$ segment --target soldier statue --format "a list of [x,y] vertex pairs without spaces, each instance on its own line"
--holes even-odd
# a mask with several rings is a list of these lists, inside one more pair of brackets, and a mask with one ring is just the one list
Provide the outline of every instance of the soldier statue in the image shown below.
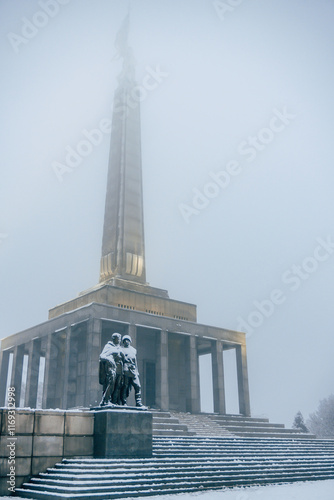
[[121,391],[123,379],[123,366],[125,359],[122,349],[121,342],[121,335],[118,333],[113,333],[110,341],[105,346],[100,356],[99,371],[99,381],[102,386],[103,384],[103,395],[100,406],[111,404],[119,405],[121,402]]
[[122,405],[126,405],[126,400],[129,395],[130,391],[132,387],[134,387],[136,407],[143,407],[141,399],[141,388],[138,369],[136,356],[137,350],[131,345],[132,341],[131,337],[128,335],[124,335],[122,339],[122,351],[124,356],[123,373],[123,382],[121,390],[121,401]]

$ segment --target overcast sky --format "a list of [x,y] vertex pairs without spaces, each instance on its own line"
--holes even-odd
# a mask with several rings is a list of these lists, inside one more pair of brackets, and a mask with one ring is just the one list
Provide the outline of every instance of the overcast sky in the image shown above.
[[[130,39],[137,61],[137,77],[141,102],[147,277],[151,285],[168,289],[171,298],[198,304],[198,322],[247,332],[248,360],[252,414],[291,424],[298,409],[306,416],[317,408],[318,400],[333,393],[334,202],[333,183],[334,68],[334,4],[332,0],[168,0],[136,0],[132,6]],[[115,58],[114,40],[128,9],[126,0],[4,0],[0,3],[1,107],[0,261],[1,265],[0,338],[47,320],[48,309],[71,298],[98,282],[109,144],[108,134],[73,166],[65,162],[68,151],[76,151],[87,133],[109,118],[121,62]],[[147,74],[154,75],[156,85],[147,86]],[[227,411],[237,411],[231,397]],[[68,167],[60,175],[59,164]]]

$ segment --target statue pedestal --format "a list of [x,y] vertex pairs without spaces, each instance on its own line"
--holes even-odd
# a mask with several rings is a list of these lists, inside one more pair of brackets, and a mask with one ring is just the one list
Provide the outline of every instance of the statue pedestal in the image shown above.
[[109,409],[96,411],[94,417],[95,422],[94,427],[94,458],[138,457],[139,458],[152,456],[152,413],[147,411],[140,411],[129,409],[125,410]]

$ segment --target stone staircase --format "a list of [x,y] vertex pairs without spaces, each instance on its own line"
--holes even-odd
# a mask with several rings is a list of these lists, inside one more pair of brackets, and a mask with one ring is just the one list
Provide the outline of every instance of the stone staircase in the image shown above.
[[195,435],[202,436],[233,436],[233,434],[218,422],[211,418],[211,415],[201,414],[196,414],[176,412],[170,411],[172,417],[178,419],[179,422],[187,426],[189,432],[191,432]]
[[314,439],[315,435],[308,433],[303,433],[299,430],[295,429],[286,429],[284,424],[278,424],[270,423],[268,418],[261,418],[247,417],[240,415],[198,414],[193,414],[173,411],[167,412],[153,411],[153,436],[189,436],[193,435],[202,436],[225,436],[258,437],[297,438]]
[[194,431],[189,430],[187,425],[184,422],[180,423],[180,419],[173,415],[173,417],[170,412],[165,412],[157,410],[151,410],[153,414],[153,436],[169,436],[173,437],[182,436],[192,436],[196,434]]
[[153,440],[153,457],[144,459],[65,459],[16,490],[16,494],[24,498],[56,500],[57,499],[98,499],[102,500],[210,490],[240,486],[259,485],[300,481],[334,479],[334,440],[273,438],[207,437],[192,436],[174,437],[155,436]]
[[269,422],[269,419],[265,418],[246,417],[241,415],[228,415],[208,414],[208,418],[228,431],[237,436],[244,437],[260,437],[295,438],[302,439],[300,438],[313,439],[317,436],[309,433],[304,433],[300,430],[296,429],[286,429],[284,424],[278,424]]

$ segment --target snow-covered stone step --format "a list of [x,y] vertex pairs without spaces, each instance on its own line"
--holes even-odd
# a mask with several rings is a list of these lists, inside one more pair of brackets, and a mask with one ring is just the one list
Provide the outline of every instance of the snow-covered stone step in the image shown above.
[[[314,473],[308,472],[277,474],[267,472],[263,474],[246,474],[242,476],[230,478],[212,475],[205,478],[200,478],[196,477],[192,480],[188,477],[180,481],[176,478],[172,477],[167,480],[162,481],[154,479],[143,484],[130,484],[114,485],[111,492],[110,486],[100,486],[90,487],[86,484],[79,486],[72,487],[53,486],[44,484],[40,485],[36,485],[31,483],[23,485],[28,489],[21,488],[16,490],[18,494],[27,498],[57,498],[55,494],[60,498],[74,498],[103,498],[107,499],[112,498],[121,498],[125,496],[135,496],[139,489],[141,496],[156,494],[164,494],[167,492],[186,491],[190,487],[200,489],[208,489],[255,484],[262,484],[314,480]],[[334,478],[334,474],[329,474],[319,473],[317,479],[330,479]],[[47,493],[52,496],[47,497]],[[25,496],[28,492],[29,496]]]
[[167,411],[154,410],[150,409],[153,415],[153,418],[167,418],[171,417],[171,413]]
[[286,456],[287,455],[308,456],[328,454],[332,454],[333,450],[328,449],[316,448],[312,450],[308,450],[300,447],[287,450],[281,447],[277,448],[270,448],[261,450],[260,448],[247,449],[245,448],[232,448],[224,450],[222,447],[214,447],[210,449],[203,447],[193,450],[187,449],[187,447],[180,446],[176,446],[169,449],[167,448],[154,448],[154,456],[166,457],[170,457],[170,455],[177,455],[182,456],[185,452],[188,457],[201,455],[206,456],[210,455],[227,456],[232,457],[236,455],[244,456],[248,455],[252,456],[273,454]]
[[168,429],[164,428],[166,429],[153,429],[153,435],[156,436],[169,436],[171,437],[182,436],[185,434],[189,435],[190,436],[194,436],[196,432],[192,432],[183,430],[172,429]]
[[282,438],[283,435],[290,434],[296,436],[300,434],[292,430],[279,427],[270,426],[262,427],[257,427],[249,426],[245,427],[240,425],[237,426],[233,425],[227,425],[223,428],[225,428],[235,434],[238,433],[242,436],[244,432],[248,434],[254,432],[258,434],[262,433],[263,434],[271,433],[280,434]]
[[265,456],[269,454],[281,455],[285,456],[290,455],[302,455],[306,456],[311,455],[311,456],[315,455],[332,454],[332,450],[318,448],[310,450],[299,448],[288,450],[284,450],[284,448],[258,449],[260,448],[249,449],[237,448],[233,448],[225,450],[218,447],[209,450],[204,447],[194,450],[187,450],[187,447],[177,447],[177,446],[170,449],[163,448],[159,449],[159,448],[154,449],[154,456],[167,457],[165,458],[172,456],[170,455],[183,456],[185,453],[188,457],[197,455],[209,456],[213,455],[233,457],[235,455],[248,456],[261,455]]
[[239,453],[234,455],[222,455],[207,457],[204,454],[199,456],[195,455],[189,455],[189,457],[180,457],[175,460],[169,457],[161,457],[157,456],[152,458],[135,461],[130,463],[120,459],[116,462],[101,464],[95,464],[94,459],[89,463],[75,463],[70,464],[63,461],[55,466],[40,474],[61,473],[68,473],[74,470],[77,473],[98,470],[99,471],[112,472],[119,469],[122,471],[136,469],[140,470],[144,466],[147,468],[153,467],[157,468],[162,467],[184,467],[189,464],[192,466],[201,463],[202,465],[207,464],[211,466],[215,463],[221,466],[229,465],[232,466],[238,466],[244,464],[252,464],[261,461],[276,461],[278,464],[287,459],[291,462],[296,461],[299,463],[318,463],[327,462],[334,465],[334,454],[313,454],[309,456],[301,454],[266,454],[255,453],[248,456]]
[[[214,461],[217,460],[232,460],[236,457],[243,457],[244,459],[251,460],[255,453],[243,453],[241,452],[233,454],[234,453],[218,453],[220,452],[212,453],[199,453],[189,454],[185,453],[175,453],[161,454],[162,458],[173,460],[190,457],[194,460],[200,461],[206,458],[208,460]],[[255,455],[259,458],[270,459],[274,456],[277,460],[282,459],[302,459],[303,455],[300,453],[293,452],[287,453],[282,452],[280,453],[272,453],[267,452],[263,453],[256,453]],[[316,459],[320,459],[323,455],[319,452],[314,454],[304,454],[305,458]],[[324,455],[326,459],[327,458],[331,458],[332,455],[328,454],[329,455]],[[159,457],[159,454],[155,455]]]
[[257,470],[271,468],[275,465],[275,468],[290,468],[296,466],[309,469],[320,466],[326,468],[333,468],[333,457],[323,458],[318,458],[317,460],[307,459],[301,459],[298,457],[288,459],[283,457],[279,459],[276,457],[271,458],[259,457],[258,458],[232,461],[227,459],[223,460],[193,460],[177,461],[173,463],[169,462],[153,462],[142,464],[137,464],[130,467],[126,464],[121,464],[112,468],[102,467],[104,468],[81,468],[73,465],[73,468],[59,469],[53,468],[38,476],[43,479],[65,478],[69,480],[74,480],[79,477],[88,479],[100,477],[101,479],[116,475],[122,475],[126,470],[129,477],[137,474],[142,475],[143,471],[143,467],[145,467],[145,473],[176,472],[182,471],[183,472],[195,470],[198,466],[203,471],[214,471],[218,470],[228,472],[233,470],[252,469]]
[[274,438],[279,438],[283,436],[289,439],[293,438],[296,439],[310,439],[310,437],[315,438],[317,436],[304,433],[295,433],[291,430],[285,429],[281,432],[278,430],[262,429],[261,431],[254,429],[255,430],[239,431],[241,430],[235,431],[234,430],[234,434],[241,437],[262,437],[266,436]]
[[38,480],[57,479],[64,479],[72,481],[78,478],[81,480],[85,479],[89,480],[99,478],[99,480],[122,476],[126,472],[127,477],[133,477],[137,476],[142,477],[143,467],[145,467],[145,474],[164,474],[192,472],[198,469],[202,472],[211,471],[224,471],[224,473],[229,473],[234,471],[272,469],[289,469],[296,468],[310,470],[320,467],[324,470],[333,470],[333,457],[325,459],[312,460],[308,459],[301,460],[297,457],[289,460],[283,458],[279,459],[275,457],[270,459],[258,457],[251,460],[238,460],[233,463],[231,460],[226,460],[204,461],[206,460],[193,461],[189,460],[181,462],[170,463],[166,462],[162,463],[156,463],[152,462],[143,464],[138,464],[134,467],[128,467],[127,464],[119,464],[118,468],[110,469],[105,467],[98,469],[91,468],[87,469],[79,468],[73,464],[73,468],[61,469],[49,469],[48,472],[40,474]]
[[[192,441],[184,442],[180,442],[174,441],[173,443],[167,442],[155,442],[153,446],[153,452],[159,452],[181,450],[189,451],[194,450],[198,451],[205,450],[212,451],[221,450],[226,452],[232,450],[243,450],[252,452],[258,450],[270,450],[299,450],[312,451],[318,450],[325,451],[323,450],[334,451],[334,447],[319,445],[309,445],[307,440],[305,438],[305,445],[299,444],[304,442],[302,439],[294,440],[283,439],[286,441],[286,447],[278,437],[272,442],[277,441],[277,443],[271,443],[260,441],[259,444],[252,444],[246,445],[242,443],[230,443],[226,441],[222,443],[199,443],[197,444]],[[154,439],[160,439],[158,437]]]
[[216,421],[217,420],[224,422],[224,421],[237,422],[248,422],[269,423],[269,419],[268,418],[260,417],[248,417],[241,415],[227,415],[211,414],[207,414],[206,416],[211,419]]
[[279,456],[288,457],[310,457],[317,456],[317,457],[325,455],[331,456],[333,453],[327,450],[324,451],[320,450],[314,450],[313,452],[309,452],[301,450],[253,450],[255,451],[238,449],[226,451],[222,450],[199,450],[191,451],[186,449],[162,450],[156,450],[154,454],[157,458],[159,456],[163,458],[184,457],[188,458],[201,457],[216,457],[221,458],[225,457],[229,459],[240,456],[245,457],[261,456],[263,457],[272,456],[281,457]]
[[291,437],[287,438],[281,436],[276,439],[272,439],[267,436],[261,438],[247,437],[219,437],[213,438],[209,436],[203,437],[187,437],[172,439],[161,437],[155,437],[153,441],[153,446],[165,447],[178,446],[192,446],[198,448],[202,446],[229,447],[246,447],[251,448],[263,446],[274,447],[280,446],[284,448],[291,447],[307,447],[308,449],[323,448],[334,449],[334,440],[327,440],[300,439],[298,434],[298,438]]
[[144,481],[149,477],[159,478],[168,477],[179,477],[184,478],[185,474],[189,477],[200,477],[214,474],[237,475],[244,473],[259,472],[263,473],[270,472],[280,473],[291,472],[311,472],[334,473],[334,462],[328,463],[320,462],[314,464],[305,462],[301,464],[297,461],[288,463],[278,463],[274,460],[270,462],[242,463],[233,465],[219,464],[187,464],[182,466],[182,468],[176,466],[163,468],[145,467],[145,479],[143,476],[143,468],[131,470],[126,472],[121,469],[107,472],[106,470],[98,471],[74,472],[63,474],[50,473],[46,474],[41,474],[36,478],[32,478],[31,482],[37,484],[73,484],[79,481],[87,483],[97,482],[101,484],[113,483],[122,478],[127,481],[134,480]]
[[169,417],[159,417],[153,416],[153,423],[170,423],[179,424],[180,422],[177,418]]
[[161,422],[163,423],[153,421],[153,430],[156,429],[168,429],[177,430],[188,431],[188,427],[185,425],[178,422]]
[[[235,444],[226,442],[222,444],[219,443],[205,444],[200,443],[197,445],[192,442],[187,442],[175,443],[171,444],[160,442],[162,443],[154,443],[153,448],[154,450],[161,449],[159,450],[167,449],[174,449],[182,447],[187,448],[185,447],[200,449],[208,448],[212,447],[212,449],[225,449],[229,450],[236,449],[247,449],[251,450],[260,448],[259,444],[253,444],[245,445],[241,443]],[[290,447],[303,449],[304,448],[313,450],[318,449],[325,450],[323,449],[333,450],[333,447],[320,445],[316,446],[309,445],[307,439],[303,440],[298,438],[298,445],[297,443],[297,439],[283,439],[287,442],[287,446],[284,446],[284,444],[280,438],[276,438],[271,441],[276,441],[275,445],[266,443],[261,440],[260,442],[265,448],[272,449],[276,449],[280,448],[283,449],[287,449],[290,445]],[[304,440],[307,445],[303,446],[299,443],[303,443]],[[159,435],[154,438],[159,440]],[[161,438],[166,438],[166,436],[161,436]],[[189,438],[194,437],[192,436],[188,436]]]
[[269,419],[265,417],[260,417],[246,416],[239,414],[224,414],[224,415],[216,413],[206,413],[205,415],[209,417],[210,418],[223,420],[240,421],[238,420],[246,421],[269,422]]
[[333,454],[325,455],[314,455],[307,457],[300,455],[285,455],[278,456],[274,454],[269,455],[265,454],[261,455],[259,454],[247,457],[239,454],[234,457],[230,456],[213,456],[203,460],[204,455],[199,457],[191,455],[187,458],[181,457],[175,460],[168,458],[162,458],[158,457],[136,462],[130,464],[121,460],[117,463],[107,464],[97,464],[96,466],[92,460],[92,464],[82,464],[78,463],[68,464],[62,462],[54,467],[47,469],[47,472],[41,472],[40,476],[56,474],[111,474],[127,471],[132,472],[140,471],[145,466],[146,469],[173,468],[195,467],[199,464],[204,467],[230,467],[251,466],[260,462],[274,462],[279,465],[285,461],[288,462],[288,467],[291,463],[306,464],[313,465],[319,463],[334,465],[334,459]]
[[[221,426],[225,428],[233,427],[238,429],[239,428],[264,428],[264,429],[268,427],[271,428],[278,428],[286,430],[284,424],[272,423],[267,422],[249,421],[238,420],[234,421],[228,420],[208,419],[212,422],[214,422]],[[296,430],[293,431],[296,432]]]

